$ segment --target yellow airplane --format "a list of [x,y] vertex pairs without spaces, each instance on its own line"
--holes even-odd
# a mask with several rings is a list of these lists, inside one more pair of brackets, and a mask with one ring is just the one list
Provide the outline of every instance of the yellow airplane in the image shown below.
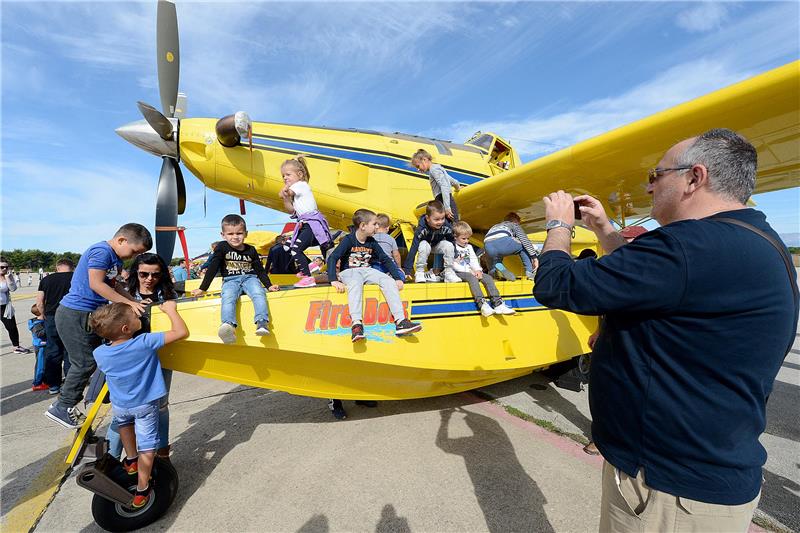
[[[520,213],[526,232],[542,231],[544,223],[542,196],[557,189],[597,196],[621,226],[647,216],[651,201],[645,190],[646,172],[671,144],[714,127],[728,127],[745,135],[759,151],[758,193],[800,185],[800,61],[787,65],[524,164],[508,141],[493,133],[478,133],[462,144],[408,134],[258,122],[241,112],[221,118],[185,118],[185,97],[178,92],[180,54],[175,4],[159,0],[157,31],[158,69],[162,112],[140,101],[139,107],[145,118],[116,130],[127,141],[163,159],[156,208],[157,252],[168,261],[172,256],[178,217],[187,207],[180,162],[209,188],[273,209],[282,210],[280,164],[286,159],[302,153],[308,159],[316,202],[332,227],[345,230],[355,209],[366,208],[389,214],[396,224],[392,235],[408,244],[422,204],[432,197],[428,179],[409,165],[410,156],[423,147],[465,187],[456,196],[461,216],[476,229],[475,244],[481,244],[481,235],[511,210]],[[531,280],[497,283],[503,297],[518,313],[509,317],[482,317],[476,310],[466,284],[408,284],[401,293],[409,318],[423,322],[424,330],[412,338],[395,338],[388,308],[377,289],[368,287],[364,296],[367,346],[351,344],[346,299],[328,286],[268,293],[272,335],[255,337],[250,299],[241,298],[237,343],[223,346],[215,334],[219,319],[219,280],[208,298],[182,300],[178,306],[191,331],[189,338],[160,350],[163,367],[212,378],[317,397],[351,399],[406,399],[448,394],[495,383],[576,358],[587,351],[586,340],[597,325],[597,319],[545,308],[533,298]],[[79,483],[98,494],[105,511],[94,514],[100,525],[116,528],[140,527],[156,518],[163,510],[133,516],[125,513],[131,495],[114,487],[115,466],[105,458],[79,476]],[[99,406],[97,401],[67,460],[74,461]],[[597,248],[595,240],[579,232],[572,249]],[[165,316],[153,308],[151,321],[155,332],[169,327]],[[161,483],[177,482],[174,472],[162,464]],[[163,489],[170,499],[175,487]]]

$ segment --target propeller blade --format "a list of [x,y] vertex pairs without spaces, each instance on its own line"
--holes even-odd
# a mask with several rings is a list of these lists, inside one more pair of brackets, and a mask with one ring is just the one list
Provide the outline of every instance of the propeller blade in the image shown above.
[[172,1],[164,0],[159,0],[157,11],[157,57],[159,88],[163,113],[169,117],[174,117],[178,92],[180,55],[179,54],[179,41],[176,8]]
[[176,163],[175,165],[177,186],[178,210],[178,214],[181,215],[185,213],[186,205],[186,188],[180,165]]
[[148,104],[138,101],[137,106],[147,122],[163,140],[173,140],[173,126],[169,119],[156,109]]
[[178,212],[178,183],[177,176],[178,162],[171,158],[164,156],[158,184],[156,211],[156,251],[168,265],[172,258],[175,243]]

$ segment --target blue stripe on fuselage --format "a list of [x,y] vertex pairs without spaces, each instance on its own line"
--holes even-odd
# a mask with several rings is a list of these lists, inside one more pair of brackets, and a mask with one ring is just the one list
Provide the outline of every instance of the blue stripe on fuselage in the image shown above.
[[[253,137],[253,146],[281,148],[311,155],[317,154],[369,164],[379,165],[409,172],[416,172],[407,161],[388,156],[333,148],[272,139],[266,139],[259,137]],[[446,169],[449,174],[460,183],[468,185],[482,181],[479,178],[450,169]],[[248,146],[247,141],[243,139],[240,146]],[[425,176],[420,173],[420,177]]]
[[[416,304],[412,306],[412,314],[415,318],[429,315],[459,313],[462,312],[475,312],[477,308],[473,300],[466,302],[439,303],[423,304]],[[533,297],[504,300],[507,306],[518,309],[545,308]]]

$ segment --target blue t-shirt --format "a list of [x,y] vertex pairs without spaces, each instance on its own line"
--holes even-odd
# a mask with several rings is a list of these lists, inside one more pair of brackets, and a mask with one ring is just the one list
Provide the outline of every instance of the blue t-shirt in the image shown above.
[[118,407],[133,408],[161,398],[167,394],[160,364],[156,351],[164,346],[165,336],[163,332],[145,333],[118,345],[101,345],[92,352],[98,367],[105,373],[112,404]]
[[751,209],[740,209],[697,220],[681,220],[644,234],[596,261],[574,261],[561,250],[542,253],[534,287],[535,299],[548,306],[589,315],[605,315],[593,350],[589,392],[593,438],[606,461],[633,477],[643,467],[646,485],[673,495],[720,505],[738,505],[751,501],[760,491],[766,452],[758,440],[766,425],[766,401],[787,351],[794,340],[798,315],[784,261],[768,241],[742,227],[714,219],[718,217],[734,218],[752,225],[778,239],[761,212]]
[[123,263],[118,257],[111,246],[105,241],[90,246],[81,257],[73,274],[69,291],[59,304],[74,310],[90,312],[107,303],[107,300],[96,293],[89,287],[89,268],[106,271],[106,283],[115,278]]
[[173,276],[176,282],[181,281],[186,281],[188,278],[188,274],[185,268],[177,266],[172,269]]

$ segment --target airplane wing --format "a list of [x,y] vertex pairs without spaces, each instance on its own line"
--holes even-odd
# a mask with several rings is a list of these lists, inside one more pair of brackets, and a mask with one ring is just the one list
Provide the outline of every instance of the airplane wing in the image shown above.
[[461,215],[478,231],[485,231],[511,211],[517,211],[523,219],[523,226],[528,233],[544,226],[543,196],[559,189],[575,194],[588,193],[600,199],[617,220],[648,215],[652,204],[645,188],[647,169],[655,166],[666,150],[678,141],[717,127],[727,127],[744,135],[757,148],[759,164],[756,193],[800,186],[800,60],[773,70],[553,153],[465,188],[456,197]]

